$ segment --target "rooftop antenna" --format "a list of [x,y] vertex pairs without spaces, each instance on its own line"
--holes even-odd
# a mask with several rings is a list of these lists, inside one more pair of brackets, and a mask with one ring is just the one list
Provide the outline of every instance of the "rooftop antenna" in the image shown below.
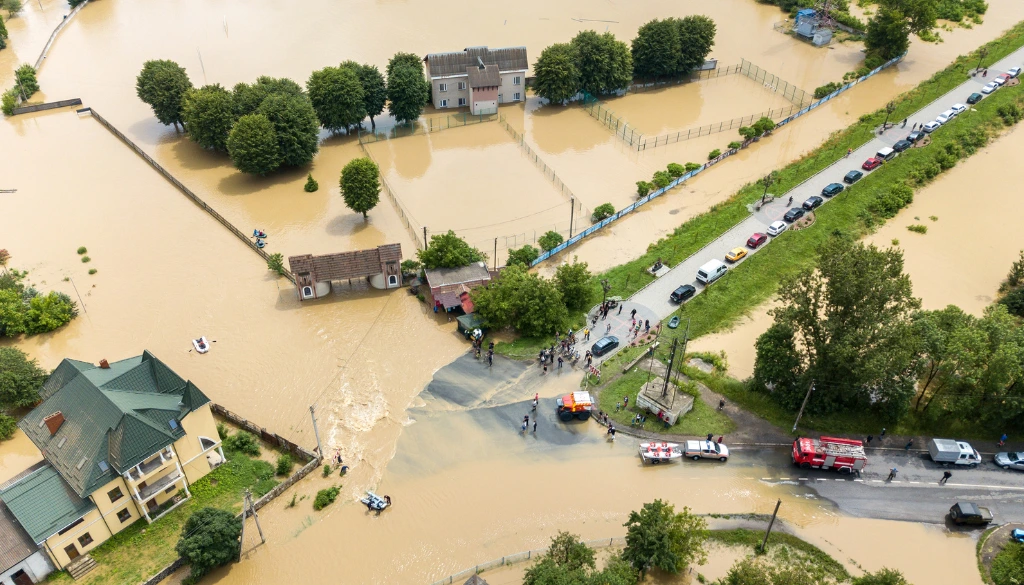
[[837,11],[837,0],[817,0],[814,8],[817,14],[817,18],[819,26],[835,30],[837,27],[837,22],[832,14]]

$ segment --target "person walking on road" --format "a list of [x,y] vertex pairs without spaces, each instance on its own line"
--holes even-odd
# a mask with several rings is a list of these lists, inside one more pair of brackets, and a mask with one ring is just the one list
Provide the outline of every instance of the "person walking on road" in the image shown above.
[[886,429],[884,426],[880,434],[880,440],[884,439],[886,433]]
[[637,311],[635,308],[631,310],[631,319],[632,317],[635,321],[635,316]]
[[907,121],[908,121],[907,118],[905,118],[902,123],[902,124],[901,128],[905,128]]
[[846,158],[849,158],[852,154],[852,148],[850,148],[847,153],[846,156]]
[[1008,437],[1005,433],[1003,434],[1002,434],[998,444],[999,447],[1003,447],[1008,438]]
[[868,444],[870,444],[873,439],[873,436],[868,434],[866,442]]
[[533,433],[536,434],[537,428],[537,420],[535,419],[533,423]]
[[949,478],[951,478],[952,474],[950,471],[944,471],[942,478],[937,482],[941,485],[945,485]]
[[906,445],[905,446],[905,451],[908,451],[912,448],[913,444],[913,439],[910,439]]
[[891,482],[896,476],[898,472],[898,468],[894,467],[892,468],[891,468],[888,476],[885,481]]
[[622,310],[624,306],[623,302],[619,304],[619,309],[617,313],[617,315],[621,315]]
[[606,325],[606,335],[610,333],[612,326],[610,323]]

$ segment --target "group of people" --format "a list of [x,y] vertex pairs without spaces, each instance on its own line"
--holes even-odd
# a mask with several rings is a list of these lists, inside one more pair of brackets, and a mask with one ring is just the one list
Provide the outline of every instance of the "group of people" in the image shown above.
[[[474,339],[473,344],[476,359],[480,359],[481,357],[483,342],[482,338],[478,339]],[[489,367],[493,365],[494,345],[494,341],[489,341],[488,350],[486,356],[487,362]]]
[[598,318],[605,320],[610,312],[617,304],[618,310],[617,314],[621,314],[623,303],[616,301],[604,301],[599,308],[597,314],[592,317],[591,320],[592,325],[596,325]]
[[[529,427],[530,423],[530,415],[526,414],[521,424],[521,432],[526,433]],[[535,414],[534,418],[532,432],[536,434],[537,426],[537,417]],[[536,408],[536,404],[537,400],[535,397],[534,404],[534,411]]]

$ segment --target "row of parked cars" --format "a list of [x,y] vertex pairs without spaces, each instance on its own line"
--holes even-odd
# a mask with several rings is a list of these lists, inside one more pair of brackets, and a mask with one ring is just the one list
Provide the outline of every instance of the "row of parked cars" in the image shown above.
[[[791,224],[823,204],[826,198],[831,198],[843,192],[845,188],[844,184],[836,182],[828,185],[822,189],[821,196],[812,196],[802,203],[801,207],[793,207],[786,212],[782,221],[776,221],[769,225],[765,233],[756,232],[748,238],[745,247],[738,247],[731,250],[725,255],[725,261],[731,264],[739,261],[747,255],[749,250],[753,250],[768,242],[769,237],[776,237],[786,231]],[[938,115],[935,120],[926,122],[921,129],[912,131],[903,139],[898,141],[891,147],[883,147],[874,156],[867,159],[861,166],[861,170],[851,170],[843,178],[844,183],[851,185],[863,178],[865,172],[870,172],[909,148],[921,139],[968,109],[967,105],[956,103],[947,110]],[[697,272],[697,281],[705,285],[709,285],[726,274],[728,270],[728,265],[717,259],[704,264]],[[1016,78],[1022,72],[1021,67],[1015,67],[997,76],[981,90],[984,95],[990,94],[1012,78]],[[681,303],[696,295],[696,288],[688,284],[680,286],[671,293],[670,300],[675,303]],[[967,99],[967,104],[976,104],[983,98],[983,94],[973,93]]]

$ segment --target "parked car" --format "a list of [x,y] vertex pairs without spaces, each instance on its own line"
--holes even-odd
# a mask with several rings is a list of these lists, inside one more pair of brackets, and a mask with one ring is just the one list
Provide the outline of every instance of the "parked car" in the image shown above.
[[1001,86],[1005,84],[1010,78],[1010,76],[1004,73],[999,75],[995,77],[993,81],[997,83]]
[[788,229],[788,224],[783,221],[776,221],[771,224],[766,230],[767,234],[774,237],[779,235]]
[[1024,543],[1024,529],[1013,529],[1010,534],[1010,538],[1016,542],[1020,543]]
[[734,263],[745,257],[747,255],[747,251],[743,247],[738,247],[731,250],[725,257],[726,261]]
[[821,193],[823,196],[832,197],[839,194],[844,190],[844,186],[840,183],[831,183],[824,188]]
[[960,103],[956,103],[951,106],[950,110],[951,109],[958,115],[962,113],[968,109],[966,105]]
[[986,525],[992,522],[993,516],[989,509],[970,502],[959,502],[950,507],[950,517],[953,522],[958,525]]
[[728,267],[722,262],[718,260],[711,260],[699,268],[696,275],[697,281],[707,286],[711,284],[726,274]]
[[862,165],[862,169],[868,171],[872,170],[882,165],[882,160],[875,157],[871,157],[865,161]]
[[988,83],[981,89],[981,93],[986,94],[986,95],[990,94],[996,90],[1000,87],[999,83],[993,81]]
[[606,354],[619,345],[619,341],[617,337],[613,336],[605,336],[595,342],[591,349],[593,356],[597,357]]
[[905,139],[897,142],[892,147],[895,152],[899,153],[904,151],[910,148],[914,144],[910,141]]
[[1000,452],[995,454],[994,461],[996,464],[1004,469],[1009,469],[1024,470],[1024,452]]
[[757,248],[763,244],[768,241],[768,235],[758,232],[752,235],[746,242],[747,247],[753,249]]
[[694,296],[696,292],[696,288],[691,285],[688,284],[680,286],[671,293],[670,298],[671,301],[677,303],[681,303]]
[[805,213],[804,209],[800,208],[791,208],[784,216],[784,220],[791,223],[796,221],[803,217]]
[[941,113],[936,117],[936,121],[940,123],[940,124],[944,124],[951,120],[955,117],[956,113],[951,109],[945,111]]
[[973,105],[979,102],[983,99],[983,94],[975,92],[971,94],[966,100],[968,105]]
[[693,440],[688,440],[685,447],[684,456],[697,460],[704,458],[717,459],[722,462],[726,462],[729,455],[729,451],[726,445],[706,440],[699,441]]
[[1023,68],[1019,67],[1011,67],[1007,72],[1008,75],[1015,78],[1019,76]]
[[934,121],[930,121],[925,123],[923,127],[923,131],[929,134],[933,132],[942,125],[938,122]]
[[845,175],[843,181],[849,184],[852,184],[859,180],[863,177],[863,172],[856,170],[852,170]]
[[824,201],[822,197],[818,196],[812,196],[805,201],[802,205],[804,210],[811,211],[820,206]]

